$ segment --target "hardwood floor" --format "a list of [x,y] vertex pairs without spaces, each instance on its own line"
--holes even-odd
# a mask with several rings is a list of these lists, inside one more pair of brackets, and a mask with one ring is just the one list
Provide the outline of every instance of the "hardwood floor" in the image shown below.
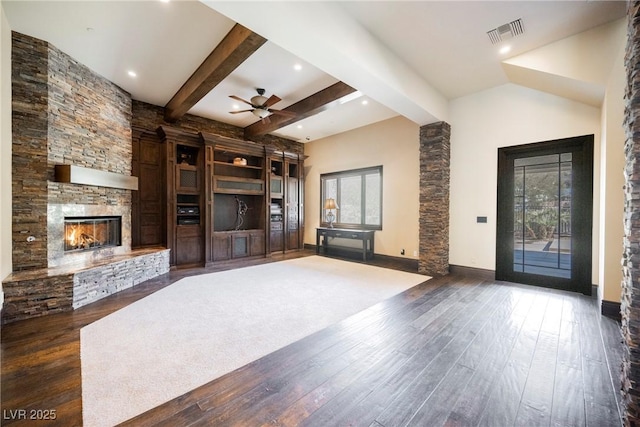
[[[600,316],[594,300],[582,295],[520,285],[450,275],[428,281],[352,317],[305,338],[124,423],[133,426],[157,425],[166,426],[356,426],[538,426],[621,426],[618,404],[618,372],[622,349],[617,322]],[[2,425],[82,425],[82,414],[79,342],[80,328],[188,275],[202,273],[203,269],[177,270],[164,277],[155,279],[76,311],[2,326]],[[35,422],[19,418],[45,415],[47,410],[55,410],[55,420]],[[291,256],[306,256],[310,252],[301,252]]]

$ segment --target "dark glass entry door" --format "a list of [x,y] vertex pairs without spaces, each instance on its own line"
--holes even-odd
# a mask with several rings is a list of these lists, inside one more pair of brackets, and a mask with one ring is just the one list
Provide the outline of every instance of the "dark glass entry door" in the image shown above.
[[503,280],[575,291],[591,294],[591,277],[593,136],[580,137],[499,149],[498,157],[498,201],[496,278]]

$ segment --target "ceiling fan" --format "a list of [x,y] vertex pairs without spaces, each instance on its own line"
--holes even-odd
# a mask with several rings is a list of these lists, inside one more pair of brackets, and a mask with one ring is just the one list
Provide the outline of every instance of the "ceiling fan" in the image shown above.
[[253,108],[249,109],[233,111],[229,113],[234,114],[246,112],[250,112],[261,119],[263,123],[270,123],[269,115],[273,114],[277,114],[290,117],[295,117],[295,113],[282,110],[277,110],[270,108],[273,105],[280,101],[281,99],[275,95],[271,95],[268,99],[264,94],[266,89],[260,88],[256,88],[258,95],[252,97],[251,101],[247,101],[237,96],[231,94],[230,98],[240,101],[249,105]]

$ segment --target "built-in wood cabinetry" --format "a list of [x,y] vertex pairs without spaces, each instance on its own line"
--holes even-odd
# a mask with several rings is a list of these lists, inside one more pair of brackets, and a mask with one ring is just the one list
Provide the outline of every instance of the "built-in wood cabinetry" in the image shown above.
[[[302,248],[303,221],[303,181],[302,176],[304,156],[280,151],[271,146],[233,139],[211,134],[193,132],[162,126],[157,131],[154,144],[157,151],[153,156],[154,173],[141,171],[148,166],[141,161],[143,142],[138,142],[138,158],[133,168],[139,172],[141,190],[134,206],[134,227],[139,230],[138,235],[142,236],[143,211],[151,214],[147,221],[155,227],[145,240],[139,236],[138,241],[157,242],[161,240],[171,251],[171,264],[178,267],[204,265],[250,257],[262,257],[281,252]],[[141,194],[147,184],[150,188],[148,197]]]
[[160,127],[157,131],[165,146],[165,166],[164,170],[166,179],[165,191],[166,207],[166,246],[171,249],[170,256],[170,264],[177,266],[191,266],[202,265],[205,259],[204,255],[205,251],[204,238],[205,234],[203,222],[204,152],[200,135],[167,127]]
[[302,172],[304,157],[296,154],[279,152],[274,152],[270,157],[270,236],[270,246],[271,252],[275,252],[295,250],[302,248],[303,230],[304,225],[303,218],[303,191],[304,185]]
[[267,204],[267,157],[268,147],[253,143],[240,141],[209,134],[201,134],[207,155],[207,174],[210,178],[211,186],[207,190],[208,205],[212,206],[210,241],[207,262],[215,262],[246,257],[265,256],[267,252],[266,235],[268,227]]
[[264,230],[237,230],[222,232],[214,232],[212,236],[212,261],[215,262],[247,257],[262,256],[266,254]]
[[269,184],[270,189],[269,206],[269,215],[270,225],[269,240],[271,252],[281,252],[285,249],[284,241],[285,207],[284,190],[285,186],[284,175],[284,161],[282,153],[274,153],[269,159]]
[[296,250],[302,248],[303,228],[303,183],[301,171],[301,162],[297,159],[288,158],[285,154],[286,184],[285,195],[287,200],[286,207],[286,233],[285,250]]
[[165,147],[157,133],[134,128],[132,134],[132,175],[138,177],[139,187],[138,191],[132,191],[132,247],[160,246],[165,244],[166,217],[165,212],[165,191],[166,185],[165,172]]

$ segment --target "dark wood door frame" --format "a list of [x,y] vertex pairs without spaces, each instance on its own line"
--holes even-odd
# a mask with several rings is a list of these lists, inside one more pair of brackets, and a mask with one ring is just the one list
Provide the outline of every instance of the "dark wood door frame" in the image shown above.
[[[496,279],[580,292],[586,295],[591,295],[592,285],[592,235],[593,213],[593,134],[575,137],[502,148],[498,149],[497,215],[496,246]],[[515,158],[537,156],[560,153],[561,152],[572,152],[574,163],[572,185],[573,198],[571,214],[572,234],[572,256],[571,279],[514,272],[513,261],[514,246],[513,242],[514,224],[513,202],[514,194],[514,185],[513,162]]]

